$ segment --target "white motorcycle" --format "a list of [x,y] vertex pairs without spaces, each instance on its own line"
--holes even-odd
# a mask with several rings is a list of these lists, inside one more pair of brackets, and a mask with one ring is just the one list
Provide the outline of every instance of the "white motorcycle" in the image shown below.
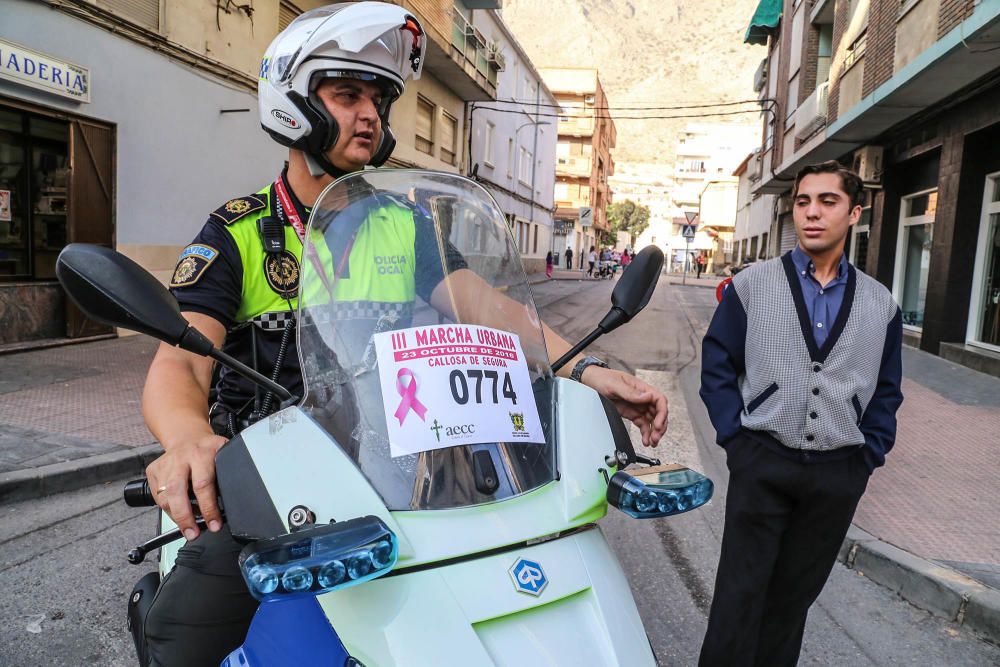
[[[220,499],[232,534],[247,545],[238,560],[249,590],[262,601],[244,645],[228,657],[226,665],[457,665],[654,665],[654,656],[621,567],[596,523],[612,505],[636,518],[664,517],[702,506],[712,496],[712,481],[689,469],[635,455],[623,421],[609,402],[582,384],[555,377],[554,372],[594,339],[631,319],[647,304],[664,260],[655,246],[639,253],[613,289],[612,308],[595,330],[552,365],[524,270],[503,214],[489,193],[476,182],[456,175],[410,170],[378,170],[346,176],[326,189],[313,209],[303,249],[297,322],[304,397],[292,397],[287,390],[217,350],[182,318],[173,299],[149,274],[121,255],[100,247],[71,245],[60,256],[57,273],[73,300],[95,319],[148,334],[220,362],[282,398],[282,410],[248,427],[219,451],[216,463]],[[386,240],[413,228],[433,240],[433,258],[378,255]],[[131,552],[132,563],[161,546],[160,575],[172,568],[180,535],[165,516],[161,535]],[[351,276],[373,282],[363,289],[377,293],[379,276],[400,281],[410,301],[359,302]],[[151,601],[160,576],[152,572],[137,585],[129,607],[140,610]],[[411,283],[423,270],[437,271],[443,277],[427,303]],[[129,504],[152,503],[142,480],[126,488]]]

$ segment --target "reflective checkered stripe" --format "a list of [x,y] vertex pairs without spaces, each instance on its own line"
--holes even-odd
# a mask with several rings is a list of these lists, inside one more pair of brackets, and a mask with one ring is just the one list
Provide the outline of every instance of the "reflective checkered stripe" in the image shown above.
[[397,318],[401,320],[408,320],[412,318],[413,302],[400,303],[367,301],[349,301],[332,303],[329,308],[321,308],[321,312],[333,321],[354,320],[379,320],[387,317],[391,319]]
[[251,319],[252,323],[261,329],[269,331],[276,331],[284,330],[287,321],[295,322],[295,313],[288,311],[279,311],[277,312],[269,312],[263,313]]
[[746,313],[745,374],[738,378],[745,408],[740,418],[744,427],[770,433],[786,446],[794,449],[825,450],[864,444],[864,437],[859,428],[860,418],[875,392],[887,328],[895,314],[897,306],[888,291],[874,279],[857,270],[855,293],[847,323],[826,359],[821,362],[812,359],[803,335],[792,294],[781,259],[777,258],[756,265],[734,276],[732,284]]

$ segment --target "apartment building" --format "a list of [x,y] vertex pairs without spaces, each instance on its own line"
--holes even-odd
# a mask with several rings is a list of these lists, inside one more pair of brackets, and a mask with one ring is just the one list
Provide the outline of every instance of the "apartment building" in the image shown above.
[[759,129],[753,125],[741,123],[690,123],[680,132],[675,149],[674,179],[675,185],[673,195],[678,211],[677,221],[686,223],[689,215],[696,215],[697,233],[690,243],[681,235],[682,224],[675,224],[669,243],[672,263],[678,265],[684,261],[683,252],[703,254],[707,260],[706,271],[711,272],[722,269],[733,261],[733,237],[736,219],[738,178],[732,172],[757,141]]
[[[182,247],[197,233],[211,211],[230,198],[255,191],[275,178],[287,153],[259,129],[256,90],[260,58],[273,37],[301,12],[329,3],[313,0],[257,0],[251,4],[172,0],[80,0],[60,3],[5,0],[0,21],[0,345],[108,334],[109,330],[89,321],[67,301],[54,276],[54,260],[65,243],[79,241],[114,246],[166,280]],[[392,164],[458,171],[465,160],[463,136],[465,103],[495,99],[497,64],[488,59],[488,48],[469,27],[482,9],[498,9],[500,0],[401,0],[421,21],[429,38],[423,77],[394,105],[391,122],[399,143]]]
[[544,271],[546,253],[558,250],[553,234],[554,194],[557,139],[558,135],[557,100],[545,84],[540,74],[496,10],[475,12],[475,28],[489,45],[489,58],[500,66],[496,83],[497,101],[483,103],[473,102],[469,105],[470,133],[469,140],[470,172],[475,168],[476,178],[489,189],[506,215],[527,273]]
[[756,174],[748,166],[757,159],[757,151],[748,154],[732,174],[738,179],[738,187],[736,217],[733,238],[733,264],[740,265],[772,257],[770,250],[771,246],[769,237],[774,217],[774,209],[777,197],[752,191],[755,180],[751,180],[751,174]]
[[[579,267],[590,247],[605,243],[612,245],[616,242],[605,238],[609,231],[606,208],[611,202],[611,191],[607,180],[615,170],[611,150],[616,146],[617,132],[597,70],[581,68],[542,68],[541,73],[546,84],[553,93],[560,107],[559,111],[555,193],[555,248],[562,252],[568,247],[573,250],[575,262]],[[590,220],[580,221],[580,210],[588,207],[591,212]]]
[[771,238],[791,236],[788,195],[795,172],[805,164],[833,158],[857,169],[870,190],[861,223],[852,232],[849,254],[856,265],[888,286],[902,308],[906,342],[922,349],[994,374],[1000,373],[1000,154],[995,150],[1000,138],[1000,0],[762,0],[747,32],[747,42],[768,45],[755,84],[769,108],[759,160],[753,165],[756,192],[780,195],[777,227]]

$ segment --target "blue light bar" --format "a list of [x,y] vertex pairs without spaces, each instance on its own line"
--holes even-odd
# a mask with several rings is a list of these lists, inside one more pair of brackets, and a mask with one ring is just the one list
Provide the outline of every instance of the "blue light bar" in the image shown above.
[[398,548],[396,537],[378,517],[368,516],[361,518],[320,526],[253,543],[244,548],[239,557],[239,564],[250,593],[259,600],[284,599],[297,596],[312,596],[368,581],[389,572],[397,562]]
[[712,496],[714,488],[712,481],[700,473],[675,464],[639,470],[640,474],[635,477],[624,471],[617,472],[610,480],[607,496],[608,503],[635,518],[654,518],[674,515],[686,512],[706,504]]

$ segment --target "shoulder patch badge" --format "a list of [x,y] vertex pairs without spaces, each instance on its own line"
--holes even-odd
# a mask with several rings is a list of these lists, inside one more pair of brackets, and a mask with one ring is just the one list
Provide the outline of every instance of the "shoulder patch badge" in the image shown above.
[[183,287],[195,284],[207,268],[218,256],[218,251],[210,246],[199,244],[191,244],[181,254],[170,283],[170,288]]
[[229,201],[210,215],[220,220],[227,225],[232,224],[250,213],[266,208],[266,201],[259,195],[249,195],[249,196],[233,199]]
[[299,286],[300,271],[297,259],[290,251],[286,250],[279,254],[267,253],[264,262],[264,271],[266,279],[271,289],[284,298],[289,299],[296,298]]

